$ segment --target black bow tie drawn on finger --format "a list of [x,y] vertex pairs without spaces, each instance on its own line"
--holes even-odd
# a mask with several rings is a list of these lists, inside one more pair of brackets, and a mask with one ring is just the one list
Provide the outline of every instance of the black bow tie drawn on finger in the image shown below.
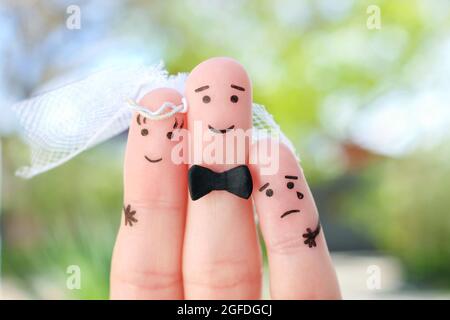
[[251,176],[250,171],[247,166],[242,165],[220,173],[198,165],[193,165],[189,170],[188,174],[189,190],[192,201],[198,200],[212,191],[217,190],[225,190],[241,198],[248,199],[251,195],[253,187],[252,177]]

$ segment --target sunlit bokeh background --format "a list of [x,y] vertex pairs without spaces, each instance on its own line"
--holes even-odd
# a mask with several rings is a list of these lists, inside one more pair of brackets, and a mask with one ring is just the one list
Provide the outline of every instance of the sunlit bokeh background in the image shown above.
[[[170,72],[188,71],[203,60],[213,56],[231,56],[240,61],[250,73],[254,87],[254,100],[266,106],[296,146],[317,203],[345,298],[450,298],[450,2],[446,0],[357,0],[151,1],[138,0],[104,1],[48,1],[1,0],[0,5],[0,129],[2,168],[1,232],[2,293],[4,298],[72,298],[104,299],[108,297],[109,267],[122,204],[122,163],[126,136],[122,135],[90,150],[58,168],[29,180],[14,177],[15,170],[28,162],[28,151],[17,134],[20,129],[8,107],[15,101],[28,97],[40,87],[47,86],[59,78],[83,74],[109,66],[133,62],[153,63],[163,59]],[[71,265],[81,266],[81,290],[68,290],[66,268]],[[68,5],[78,5],[81,11],[81,29],[67,29]],[[380,9],[381,25],[378,29],[366,24],[375,11]],[[373,276],[381,276],[381,287],[374,286]]]

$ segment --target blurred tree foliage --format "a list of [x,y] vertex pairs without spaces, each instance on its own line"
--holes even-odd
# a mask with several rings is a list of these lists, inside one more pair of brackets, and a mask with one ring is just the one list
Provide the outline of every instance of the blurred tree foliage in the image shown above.
[[[5,179],[6,183],[3,223],[7,226],[4,230],[4,274],[13,276],[18,279],[27,291],[32,290],[34,297],[108,298],[109,269],[116,231],[120,222],[120,209],[122,205],[122,147],[124,143],[123,138],[120,144],[114,141],[87,152],[76,159],[46,174],[25,182],[11,175],[20,155],[7,158]],[[66,269],[73,264],[81,268],[81,290],[68,290],[66,286]],[[19,150],[14,146],[17,141],[8,141],[5,147],[6,151]],[[34,283],[40,279],[50,287],[42,286],[41,282]]]
[[[83,20],[81,31],[65,30],[66,3],[17,1],[7,7],[17,26],[17,43],[22,45],[20,54],[3,60],[22,68],[18,71],[9,68],[10,80],[24,95],[53,76],[101,60],[109,53],[127,51],[127,44],[109,51],[98,45],[105,39],[124,39],[138,41],[140,50],[148,50],[150,61],[163,57],[170,72],[188,71],[201,61],[212,56],[232,56],[247,67],[254,85],[254,100],[266,106],[299,150],[304,167],[313,189],[334,184],[344,177],[352,174],[358,178],[359,186],[328,199],[336,209],[333,219],[367,232],[378,248],[402,259],[410,279],[428,284],[450,287],[450,228],[448,216],[450,201],[448,196],[450,173],[448,145],[394,158],[381,158],[364,149],[362,153],[349,152],[351,122],[336,131],[332,123],[323,120],[323,107],[326,100],[342,93],[352,93],[354,108],[362,110],[387,89],[406,88],[417,79],[410,76],[410,66],[431,40],[448,32],[450,22],[444,10],[430,11],[429,2],[417,0],[335,1],[290,0],[280,1],[259,0],[239,1],[153,1],[132,0],[112,2],[73,1],[81,6]],[[14,169],[26,162],[24,151],[15,138],[5,138],[3,231],[4,235],[3,263],[5,276],[15,278],[36,297],[107,298],[109,267],[122,200],[121,174],[123,139],[119,138],[87,152],[59,168],[28,181],[21,180],[13,176]],[[370,3],[381,7],[383,33],[366,29],[367,7]],[[82,274],[82,289],[70,291],[65,286],[67,266],[80,265]],[[42,289],[41,279],[55,286]],[[446,9],[445,1],[434,7]]]
[[450,145],[447,144],[431,150],[425,150],[401,159],[390,159],[376,164],[363,171],[360,177],[360,184],[348,194],[337,199],[335,205],[340,211],[349,213],[346,217],[348,223],[368,233],[376,242],[379,248],[400,258],[404,264],[409,280],[423,286],[434,286],[444,288],[450,288],[450,221],[449,217],[450,163],[447,158],[450,153]]

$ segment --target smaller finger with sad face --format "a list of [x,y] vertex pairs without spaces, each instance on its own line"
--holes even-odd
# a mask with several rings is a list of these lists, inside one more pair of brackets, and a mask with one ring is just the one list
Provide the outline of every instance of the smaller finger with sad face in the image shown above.
[[[252,176],[257,189],[253,194],[261,229],[268,253],[270,274],[271,294],[273,299],[296,299],[313,298],[332,299],[340,297],[339,289],[320,223],[317,208],[303,172],[296,158],[289,148],[280,143],[279,148],[279,157],[270,161],[278,161],[278,169],[274,174],[264,175],[260,165],[256,163],[251,166]],[[256,144],[251,153],[255,154]]]

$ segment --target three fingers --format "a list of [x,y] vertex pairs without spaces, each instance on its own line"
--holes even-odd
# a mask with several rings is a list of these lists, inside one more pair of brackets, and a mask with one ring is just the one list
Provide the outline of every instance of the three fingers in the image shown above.
[[[187,117],[179,113],[169,119],[153,121],[135,114],[131,123],[124,165],[124,204],[122,220],[114,251],[111,272],[111,298],[174,299],[258,299],[261,295],[261,256],[253,213],[252,197],[240,196],[226,190],[212,191],[196,198],[188,196],[188,174],[194,168],[172,162],[172,149],[177,142],[172,141],[172,132],[183,125],[192,131],[198,123],[202,124],[202,135],[210,135],[226,144],[225,138],[230,128],[250,129],[252,125],[252,107],[251,84],[243,67],[229,58],[214,58],[201,64],[191,72],[186,84],[186,95],[190,108]],[[291,151],[284,146],[280,146],[279,169],[274,175],[263,175],[259,164],[249,165],[249,145],[247,143],[243,157],[232,165],[221,165],[202,159],[198,162],[190,158],[190,162],[223,176],[238,166],[249,166],[253,180],[253,200],[259,215],[262,233],[268,249],[272,297],[280,299],[323,298],[339,298],[340,293],[312,196],[301,169]],[[139,104],[154,111],[165,102],[181,105],[181,95],[172,89],[158,89],[146,95]],[[200,145],[199,149],[203,154],[208,146]],[[189,187],[199,183],[189,180]]]

